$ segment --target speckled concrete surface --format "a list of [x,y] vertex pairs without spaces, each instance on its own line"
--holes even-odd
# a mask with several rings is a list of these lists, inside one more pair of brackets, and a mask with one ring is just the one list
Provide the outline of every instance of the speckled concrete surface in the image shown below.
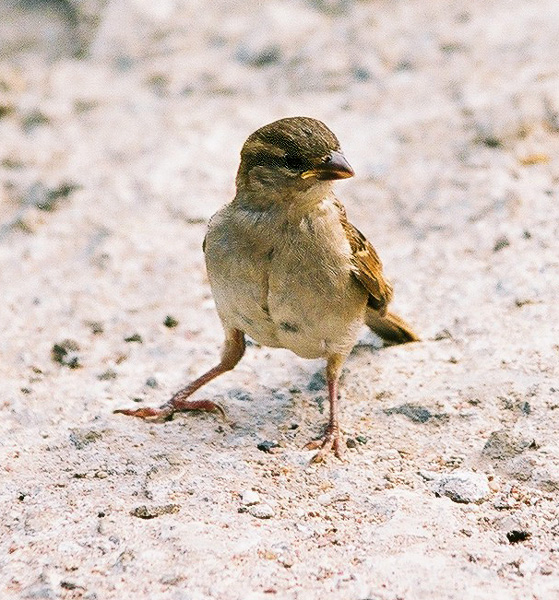
[[[447,600],[553,599],[559,597],[559,450],[556,411],[559,406],[559,84],[558,5],[554,0],[471,2],[373,1],[199,2],[127,0],[24,4],[3,0],[0,30],[0,431],[0,594],[2,598],[218,600],[302,599]],[[347,461],[311,466],[303,444],[321,431],[326,419],[320,361],[304,361],[286,351],[251,346],[239,367],[198,393],[225,405],[229,423],[214,415],[188,414],[160,426],[111,414],[116,407],[157,404],[216,361],[222,336],[205,275],[201,245],[208,216],[231,198],[240,145],[251,131],[275,118],[300,114],[321,118],[336,132],[357,176],[336,186],[352,220],[376,246],[395,287],[395,306],[423,335],[420,344],[378,350],[366,335],[347,363],[343,381],[343,429],[350,442]],[[256,448],[263,440],[280,444],[273,454]]]

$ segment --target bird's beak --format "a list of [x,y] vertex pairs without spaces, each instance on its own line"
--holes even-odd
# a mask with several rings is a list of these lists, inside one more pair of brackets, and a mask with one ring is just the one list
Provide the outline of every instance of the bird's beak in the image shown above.
[[329,156],[317,162],[316,166],[312,169],[306,171],[301,174],[301,178],[306,179],[311,177],[315,177],[319,180],[333,180],[349,178],[354,175],[354,171],[342,153],[338,151],[333,151]]

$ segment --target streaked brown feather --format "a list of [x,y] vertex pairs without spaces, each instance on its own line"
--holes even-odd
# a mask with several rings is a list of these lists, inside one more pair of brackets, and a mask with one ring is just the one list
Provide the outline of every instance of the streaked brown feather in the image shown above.
[[335,203],[340,213],[340,220],[350,245],[352,253],[351,261],[352,261],[354,275],[369,293],[368,305],[377,310],[382,315],[386,314],[387,306],[392,298],[393,290],[389,281],[384,278],[382,271],[382,264],[378,255],[374,248],[361,232],[348,221],[344,206],[337,199]]

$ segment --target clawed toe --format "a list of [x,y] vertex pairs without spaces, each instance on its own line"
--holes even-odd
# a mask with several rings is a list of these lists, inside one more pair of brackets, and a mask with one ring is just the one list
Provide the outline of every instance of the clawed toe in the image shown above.
[[313,450],[318,449],[318,453],[311,458],[311,463],[323,462],[329,452],[333,451],[338,459],[343,460],[343,451],[339,432],[335,432],[327,431],[323,438],[313,440],[306,444],[304,448],[308,450]]
[[124,414],[124,415],[137,417],[151,422],[160,423],[167,421],[171,419],[175,411],[171,407],[155,408],[144,407],[146,408],[132,409],[117,409],[112,412],[115,414]]
[[193,401],[177,400],[172,400],[159,408],[150,408],[148,407],[136,409],[118,409],[113,411],[114,413],[137,417],[151,422],[160,423],[170,420],[176,412],[191,411],[196,411],[219,412],[224,419],[226,419],[225,410],[218,404],[208,400]]
[[219,412],[223,419],[227,420],[225,412],[222,406],[210,400],[201,400],[197,401],[181,401],[171,402],[175,411],[194,411],[215,412]]

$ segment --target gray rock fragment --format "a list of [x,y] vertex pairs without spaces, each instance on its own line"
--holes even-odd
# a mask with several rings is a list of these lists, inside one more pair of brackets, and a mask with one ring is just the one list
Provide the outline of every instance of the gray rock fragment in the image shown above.
[[384,410],[387,415],[399,414],[403,415],[415,422],[424,423],[431,419],[433,415],[427,408],[420,406],[406,403],[402,405]]
[[83,449],[90,444],[95,442],[102,438],[105,432],[103,430],[83,429],[73,429],[70,433],[70,440],[73,445],[79,450]]
[[514,457],[522,453],[528,448],[536,446],[534,439],[525,437],[520,434],[515,433],[506,429],[502,429],[492,433],[489,437],[482,451],[482,454],[494,460],[502,460]]
[[267,519],[272,518],[275,514],[273,509],[270,505],[266,504],[258,504],[250,507],[248,512],[253,516],[260,519]]
[[507,462],[504,470],[508,476],[518,480],[519,481],[528,481],[532,478],[536,464],[536,461],[530,456],[521,456],[516,457]]
[[150,519],[158,517],[162,515],[169,514],[173,514],[179,512],[181,506],[177,504],[167,504],[169,505],[151,506],[147,506],[145,505],[139,506],[130,511],[130,515],[140,518],[145,519]]
[[554,465],[549,465],[545,468],[537,469],[534,473],[533,480],[537,487],[544,492],[555,493],[559,491],[559,469]]
[[440,496],[446,496],[455,502],[460,503],[479,503],[486,499],[490,493],[490,489],[486,475],[467,471],[456,471],[439,479],[434,486],[435,495]]

